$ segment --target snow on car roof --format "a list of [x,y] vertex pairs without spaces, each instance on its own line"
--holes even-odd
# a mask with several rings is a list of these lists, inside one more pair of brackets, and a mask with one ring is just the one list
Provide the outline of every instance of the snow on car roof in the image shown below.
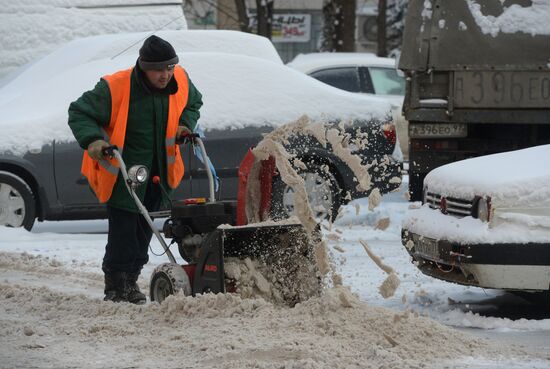
[[504,203],[510,206],[516,205],[529,206],[535,204],[541,205],[545,204],[550,205],[550,166],[543,163],[550,157],[550,145],[543,145],[530,148],[474,158],[448,164],[432,170],[426,177],[424,183],[430,191],[447,196],[465,199],[471,199],[477,195],[487,195],[492,197],[494,203]]
[[[179,53],[181,65],[186,68],[192,81],[203,94],[204,102],[199,123],[206,131],[214,129],[234,129],[250,126],[277,126],[293,121],[305,113],[315,120],[338,118],[385,119],[390,109],[389,104],[382,99],[345,92],[319,82],[285,66],[263,59],[241,55],[220,53]],[[100,77],[134,65],[137,56],[124,54],[114,59],[104,58],[65,68],[52,75],[45,73],[26,93],[15,96],[0,105],[1,127],[3,133],[0,137],[0,152],[10,151],[16,154],[22,154],[30,149],[38,149],[53,140],[62,141],[75,141],[67,123],[69,103],[76,99],[85,91],[94,87]],[[6,96],[10,95],[8,84],[2,91]],[[55,64],[50,66],[53,71],[59,69]],[[70,49],[64,49],[66,53],[71,54]]]
[[395,68],[395,59],[389,58],[382,58],[370,53],[336,53],[324,52],[320,53],[300,54],[287,64],[288,66],[301,71],[307,74],[312,72],[320,68],[330,66],[339,66],[360,65],[386,67],[391,68]]
[[[132,55],[136,59],[144,39],[151,35],[150,31],[93,36],[74,40],[69,42],[31,65],[22,68],[24,73],[16,73],[5,85],[10,88],[0,90],[0,103],[7,101],[14,94],[23,94],[46,74],[50,75],[62,73],[67,69],[90,61],[117,57],[121,55]],[[282,65],[282,61],[273,45],[267,38],[242,32],[215,30],[169,30],[156,32],[156,35],[170,42],[178,52],[195,52],[208,51],[247,55],[265,59]]]
[[182,8],[181,1],[136,0],[19,0],[17,1],[3,1],[0,10],[0,47],[2,54],[0,61],[0,76],[6,75],[21,66],[51,52],[56,48],[75,38],[96,35],[146,31],[150,32],[159,29],[187,29],[187,25]]

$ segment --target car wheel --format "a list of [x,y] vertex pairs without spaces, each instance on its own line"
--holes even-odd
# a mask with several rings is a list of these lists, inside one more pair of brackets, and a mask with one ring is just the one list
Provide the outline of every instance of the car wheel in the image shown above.
[[32,190],[23,179],[11,173],[2,171],[0,174],[0,225],[12,227],[23,227],[30,231],[35,221],[36,210],[35,205],[35,199]]
[[[342,201],[341,188],[336,178],[332,172],[323,170],[322,166],[314,165],[299,173],[304,180],[310,206],[316,219],[335,219]],[[273,219],[282,219],[294,215],[294,190],[284,182],[278,175],[274,180],[272,194],[272,207],[271,211]]]

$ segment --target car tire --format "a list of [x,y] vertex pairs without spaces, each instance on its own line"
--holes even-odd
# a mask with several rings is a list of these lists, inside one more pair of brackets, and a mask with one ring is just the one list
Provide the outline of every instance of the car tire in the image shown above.
[[[302,170],[298,173],[304,178],[309,201],[315,217],[318,219],[329,219],[334,220],[342,203],[342,189],[334,174],[329,170],[324,170],[325,166],[315,165],[308,165],[307,170]],[[282,180],[280,176],[275,176],[273,182],[272,192],[271,215],[273,219],[284,219],[290,217],[293,213],[293,205],[294,191]]]
[[19,177],[9,172],[0,171],[0,225],[12,227],[23,227],[30,232],[34,224],[36,215],[36,206],[35,197],[31,189],[25,181]]

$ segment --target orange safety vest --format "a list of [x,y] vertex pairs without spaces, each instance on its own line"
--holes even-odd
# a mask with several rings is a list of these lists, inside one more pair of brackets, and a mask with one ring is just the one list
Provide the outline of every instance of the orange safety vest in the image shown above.
[[[178,92],[169,96],[169,103],[165,143],[166,147],[167,175],[167,183],[173,190],[179,185],[184,174],[184,166],[179,147],[176,143],[176,136],[181,115],[187,103],[189,88],[187,75],[182,67],[176,66],[174,70],[174,77],[178,85]],[[102,77],[108,84],[111,96],[111,116],[109,126],[102,129],[105,141],[112,145],[116,145],[122,155],[124,144],[129,105],[132,68]],[[106,158],[96,161],[90,158],[86,149],[83,156],[81,171],[86,178],[101,203],[107,202],[110,198],[119,173],[119,166],[116,159],[110,159]]]

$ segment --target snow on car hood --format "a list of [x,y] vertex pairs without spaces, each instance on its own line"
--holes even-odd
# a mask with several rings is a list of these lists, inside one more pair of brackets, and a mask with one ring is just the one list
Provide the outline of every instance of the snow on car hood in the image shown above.
[[444,196],[470,200],[477,196],[490,196],[492,212],[491,222],[484,222],[471,216],[460,218],[444,214],[438,209],[431,209],[426,203],[419,209],[410,210],[402,226],[411,232],[435,239],[443,239],[464,244],[486,243],[484,244],[547,242],[550,237],[550,166],[544,164],[550,155],[550,144],[526,149],[491,155],[465,160],[445,165],[430,172],[424,182],[425,187],[430,191]]
[[424,185],[428,190],[445,196],[463,199],[472,199],[477,195],[491,196],[494,207],[541,207],[550,206],[550,165],[546,164],[550,154],[550,145],[543,145],[526,149],[478,157],[444,165],[431,171],[425,178]]
[[[251,126],[278,126],[294,120],[306,113],[314,120],[343,119],[384,119],[389,115],[390,107],[386,101],[374,97],[360,96],[333,88],[280,64],[258,58],[224,53],[178,53],[181,63],[189,73],[191,79],[203,95],[204,104],[201,113],[200,126],[207,131],[214,129],[235,129]],[[20,156],[30,149],[38,150],[53,140],[64,142],[75,141],[67,124],[69,104],[76,99],[85,91],[94,87],[100,77],[135,65],[136,55],[123,55],[114,59],[106,58],[85,63],[59,71],[55,65],[50,66],[55,74],[44,73],[25,94],[15,93],[10,96],[9,86],[4,87],[1,92],[9,97],[0,105],[0,152],[10,151]]]

